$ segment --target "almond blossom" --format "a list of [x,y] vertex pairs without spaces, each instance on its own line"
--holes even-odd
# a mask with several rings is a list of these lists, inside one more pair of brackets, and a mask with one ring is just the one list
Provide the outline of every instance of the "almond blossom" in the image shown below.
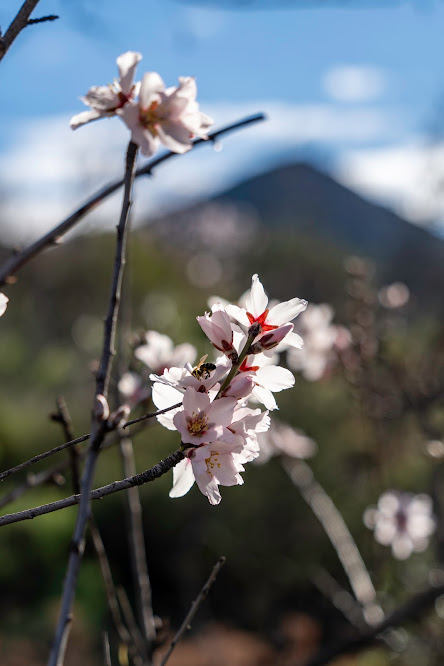
[[216,349],[220,350],[227,356],[234,361],[237,359],[237,353],[233,345],[233,331],[231,325],[231,321],[229,316],[221,303],[215,303],[211,309],[211,314],[207,313],[203,316],[198,316],[197,320],[202,329]]
[[[226,306],[226,312],[243,326],[248,328],[255,323],[259,324],[261,333],[266,333],[286,324],[290,322],[307,307],[307,301],[299,298],[294,298],[289,301],[278,303],[268,310],[268,298],[261,283],[257,274],[252,276],[252,285],[250,291],[245,299],[245,307],[239,307],[235,305],[230,305]],[[289,331],[285,337],[286,344],[300,349],[303,345],[303,341],[299,335]]]
[[179,86],[167,88],[158,73],[148,72],[143,77],[139,95],[138,103],[125,105],[117,111],[132,133],[132,141],[138,145],[142,153],[148,156],[155,154],[160,142],[170,150],[177,153],[184,153],[191,149],[193,138],[198,137],[205,139],[213,122],[211,118],[200,111],[196,99],[197,89],[194,77],[179,77]]
[[9,299],[9,298],[2,293],[0,293],[0,316],[1,316],[5,313]]
[[426,494],[415,495],[411,493],[394,491],[387,491],[380,496],[377,506],[368,508],[364,514],[364,524],[374,531],[375,540],[382,545],[391,546],[394,557],[401,560],[406,559],[414,552],[421,552],[427,548],[429,539],[436,528],[436,521],[432,511],[432,499]]
[[193,363],[197,355],[197,351],[195,347],[189,343],[185,343],[175,346],[170,337],[153,330],[150,330],[145,333],[145,343],[137,347],[134,352],[136,358],[143,362],[153,373],[162,374],[165,369],[172,367],[180,367],[188,363]]
[[209,443],[222,439],[227,442],[233,441],[234,435],[227,428],[231,423],[235,406],[238,401],[234,398],[221,398],[212,402],[208,394],[198,392],[190,386],[186,390],[183,400],[183,409],[176,414],[173,419],[174,424],[179,433],[184,444],[191,444],[199,446],[203,443]]
[[104,86],[93,86],[81,100],[90,107],[90,111],[85,111],[72,117],[70,123],[71,129],[76,129],[80,126],[103,117],[110,117],[116,115],[118,111],[134,100],[137,95],[140,84],[133,84],[136,66],[142,59],[142,54],[135,52],[129,51],[119,56],[116,60],[119,72],[119,80],[111,84]]
[[350,333],[343,327],[337,326],[332,324],[334,313],[333,308],[327,304],[310,304],[297,322],[297,327],[304,340],[304,348],[300,351],[289,349],[287,355],[287,362],[290,368],[301,372],[308,381],[315,381],[321,379],[330,365],[336,361],[335,352],[339,345],[344,348],[350,344]]

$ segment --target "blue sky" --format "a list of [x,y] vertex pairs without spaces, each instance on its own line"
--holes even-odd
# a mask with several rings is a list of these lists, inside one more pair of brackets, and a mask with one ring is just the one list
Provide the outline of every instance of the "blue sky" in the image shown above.
[[[170,164],[155,180],[147,200],[154,213],[167,201],[175,203],[215,191],[240,178],[285,161],[310,156],[346,184],[369,197],[389,204],[412,220],[444,219],[444,208],[434,190],[435,172],[444,152],[440,144],[430,147],[428,127],[444,94],[443,50],[444,3],[439,0],[403,2],[377,9],[350,9],[344,4],[330,9],[222,10],[168,0],[41,0],[33,16],[58,13],[60,21],[30,27],[20,36],[0,66],[0,164],[7,217],[20,211],[21,222],[13,226],[32,236],[57,218],[119,171],[127,136],[118,119],[102,121],[72,133],[68,125],[69,117],[84,108],[78,98],[92,85],[109,83],[116,74],[115,57],[127,50],[138,50],[144,55],[139,71],[157,70],[170,86],[183,74],[197,77],[200,105],[221,125],[243,115],[261,110],[270,116],[268,124],[225,140],[223,152],[215,154],[209,147]],[[4,30],[20,2],[1,0],[0,21]]]

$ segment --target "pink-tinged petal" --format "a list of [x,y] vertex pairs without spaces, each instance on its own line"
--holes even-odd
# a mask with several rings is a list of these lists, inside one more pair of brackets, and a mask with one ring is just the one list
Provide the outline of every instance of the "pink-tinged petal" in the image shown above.
[[181,435],[183,442],[188,443],[194,443],[195,438],[190,440],[191,435],[188,430],[188,422],[184,410],[182,409],[175,414],[173,418],[173,423],[175,428]]
[[223,426],[229,426],[232,421],[234,409],[237,403],[236,398],[220,398],[214,401],[207,410],[207,415],[210,422]]
[[105,112],[96,110],[82,112],[72,117],[70,121],[70,127],[74,130],[81,126],[85,124],[107,116],[109,114]]
[[195,480],[191,462],[187,457],[178,463],[173,469],[173,486],[169,493],[170,498],[176,498],[184,496],[189,491],[193,485]]
[[215,469],[214,476],[217,482],[221,485],[227,486],[242,485],[244,482],[235,465],[231,455],[219,455],[219,466]]
[[152,391],[152,398],[155,405],[160,411],[182,401],[184,397],[182,393],[173,387],[157,381],[153,386]]
[[263,286],[256,273],[252,278],[252,286],[249,294],[246,300],[246,311],[253,315],[254,317],[258,317],[266,310],[268,302],[268,298],[265,293]]
[[224,397],[232,397],[238,400],[247,397],[252,391],[254,386],[254,382],[251,376],[243,373],[234,377],[227,389],[223,393]]
[[274,348],[285,339],[286,339],[293,329],[293,324],[289,323],[267,332],[261,335],[254,344],[252,350],[257,353],[263,351],[267,351]]
[[116,61],[119,70],[120,80],[120,86],[122,91],[125,95],[129,95],[131,92],[136,66],[142,59],[142,55],[136,52],[128,51],[118,57]]
[[195,100],[197,95],[197,88],[195,80],[195,77],[187,76],[189,77],[179,77],[179,86],[176,91],[176,95],[186,97],[191,100]]
[[231,326],[231,322],[229,317],[222,305],[223,304],[217,303],[212,308],[212,316],[211,318],[216,325],[222,329],[225,335],[225,338],[231,342],[233,337],[233,332]]
[[139,94],[139,103],[142,109],[148,108],[153,101],[159,101],[159,96],[165,89],[165,85],[159,74],[155,72],[148,72],[143,77]]
[[211,126],[214,125],[214,121],[211,117],[206,114],[202,112],[198,112],[200,113],[200,128],[198,132],[196,130],[196,134],[198,134],[201,138],[205,138]]
[[192,148],[192,137],[188,129],[176,123],[170,122],[163,122],[157,127],[157,131],[160,142],[167,148],[173,152],[180,154],[182,154],[188,151]]
[[268,409],[268,410],[272,411],[278,409],[278,407],[272,392],[268,389],[258,385],[256,385],[253,391],[252,395]]
[[9,299],[9,298],[4,295],[6,294],[0,293],[0,316],[1,316],[5,313]]
[[84,103],[94,109],[105,112],[113,112],[116,107],[120,105],[120,98],[117,92],[110,86],[95,86],[90,88],[86,95],[81,98]]
[[208,499],[211,505],[218,505],[222,499],[216,480],[208,475],[207,476],[203,475],[202,477],[196,477],[196,482],[200,490]]
[[288,301],[280,303],[270,309],[269,313],[266,320],[268,324],[279,326],[291,321],[307,307],[307,301],[303,299],[294,298]]
[[285,346],[289,346],[293,347],[297,349],[302,349],[304,346],[304,342],[302,338],[297,334],[293,332],[291,332],[285,337],[284,342]]
[[192,387],[188,387],[185,392],[183,403],[185,411],[188,415],[197,414],[205,411],[210,404],[210,399],[206,393],[202,393],[198,392]]
[[246,310],[235,305],[229,304],[225,308],[228,315],[233,319],[237,321],[242,325],[248,327],[250,326],[250,322],[247,316]]
[[292,373],[288,369],[278,366],[265,366],[259,369],[256,374],[256,379],[259,384],[273,392],[278,392],[291,387],[295,384],[295,379]]

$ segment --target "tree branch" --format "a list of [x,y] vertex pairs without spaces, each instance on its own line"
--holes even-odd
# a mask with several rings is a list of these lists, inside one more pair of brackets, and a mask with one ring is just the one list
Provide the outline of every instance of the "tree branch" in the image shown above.
[[159,666],[164,666],[167,662],[177,644],[181,639],[187,629],[190,629],[191,623],[203,602],[204,602],[210,589],[215,581],[220,570],[226,561],[225,557],[221,556],[213,568],[209,577],[199,593],[196,599],[192,602],[190,610],[186,616],[181,626],[174,637],[168,649]]
[[40,0],[25,0],[22,6],[10,25],[3,37],[0,38],[0,61],[1,61],[18,35],[28,24],[28,20],[30,15]]
[[[81,483],[81,491],[78,514],[73,536],[67,571],[64,583],[61,609],[52,647],[47,666],[60,666],[63,662],[62,650],[65,631],[72,608],[80,563],[83,555],[85,530],[90,514],[90,494],[100,447],[107,431],[107,421],[95,414],[93,410],[90,444]],[[107,398],[112,359],[115,353],[114,348],[115,333],[120,301],[121,286],[124,266],[129,213],[131,206],[131,196],[138,146],[130,140],[126,158],[124,193],[119,224],[117,228],[117,244],[108,310],[105,322],[103,346],[99,368],[96,378],[95,399],[101,395]]]
[[[161,476],[178,464],[184,457],[183,453],[179,448],[163,460],[144,472],[122,480],[113,482],[90,492],[89,497],[92,500],[101,499],[107,495],[122,491],[134,486],[140,486],[153,481]],[[72,506],[79,504],[81,495],[77,494],[72,496],[40,506],[0,517],[0,527],[6,525],[26,520]]]
[[[71,215],[50,231],[27,248],[13,255],[0,269],[0,287],[15,282],[13,277],[20,269],[41,252],[47,248],[54,245],[89,212],[95,208],[123,185],[124,181],[120,180],[111,184],[100,191],[90,199]],[[208,139],[214,142],[221,136],[245,126],[264,120],[265,116],[260,113],[224,127],[209,134]],[[151,175],[152,170],[160,164],[169,159],[175,157],[178,153],[167,152],[154,159],[136,171],[135,178],[146,175]],[[197,139],[193,142],[193,146],[200,145],[206,141],[202,139]]]

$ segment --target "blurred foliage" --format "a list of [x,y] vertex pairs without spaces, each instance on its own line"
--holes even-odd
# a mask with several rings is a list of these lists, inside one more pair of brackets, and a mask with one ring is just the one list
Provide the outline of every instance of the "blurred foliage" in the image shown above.
[[[313,636],[310,650],[349,634],[348,622],[312,581],[319,568],[327,570],[346,590],[349,586],[337,556],[320,525],[285,474],[277,458],[266,465],[247,465],[243,487],[223,488],[223,503],[212,508],[196,488],[178,501],[168,498],[171,474],[141,488],[155,612],[177,627],[217,558],[223,553],[228,560],[194,626],[197,642],[199,625],[213,626],[214,636],[236,625],[239,632],[254,632],[282,657],[291,642],[303,643],[301,636]],[[443,323],[421,312],[416,298],[400,313],[387,311],[376,319],[371,334],[379,340],[378,352],[358,367],[337,366],[321,381],[309,383],[298,374],[294,389],[278,394],[279,418],[306,432],[320,447],[312,463],[315,474],[342,513],[370,569],[384,608],[388,610],[428,583],[429,568],[441,566],[439,548],[401,563],[393,561],[389,549],[376,544],[361,520],[365,508],[390,487],[439,495],[440,459],[427,455],[426,440],[441,438],[444,422],[440,399],[430,401],[419,414],[400,405],[400,392],[407,392],[413,404],[437,393],[444,368]],[[77,238],[46,253],[23,270],[17,283],[7,291],[11,301],[1,324],[0,364],[3,372],[0,401],[0,463],[2,470],[64,441],[61,429],[48,419],[58,395],[64,396],[71,412],[76,437],[89,431],[94,369],[100,349],[114,250],[113,235]],[[262,228],[245,247],[237,247],[230,271],[223,264],[218,281],[199,288],[199,275],[190,280],[189,253],[172,243],[164,242],[148,229],[137,231],[130,241],[122,314],[126,336],[118,343],[128,361],[133,332],[155,329],[168,334],[176,343],[192,341],[202,354],[211,351],[194,317],[207,309],[207,298],[214,293],[234,301],[250,286],[251,274],[258,272],[269,296],[284,300],[295,295],[335,306],[338,322],[350,326],[356,314],[350,309],[349,280],[340,251],[308,236],[276,230],[271,233]],[[2,632],[10,637],[29,635],[42,650],[50,639],[57,601],[61,588],[75,515],[74,508],[5,527],[0,543]],[[93,505],[117,583],[124,586],[132,599],[123,498],[119,493]],[[99,648],[100,630],[108,620],[102,582],[92,547],[88,546],[78,588],[76,628]],[[337,663],[381,666],[389,663],[427,665],[438,651],[440,621],[435,616],[411,633],[406,631],[398,658],[384,649],[370,650],[362,657],[345,659]],[[153,423],[134,437],[138,472],[149,467],[178,446],[177,436]],[[3,509],[7,512],[42,504],[72,493],[68,473],[63,486],[39,486]],[[96,487],[122,477],[120,455],[112,448],[101,454],[95,483]],[[242,662],[230,655],[224,663],[278,663],[276,656]],[[8,492],[23,475],[3,482],[3,491]],[[378,286],[378,275],[368,278],[368,289]],[[243,644],[247,635],[239,633],[232,640]],[[45,461],[29,472],[47,468]],[[51,463],[65,459],[62,452]]]

